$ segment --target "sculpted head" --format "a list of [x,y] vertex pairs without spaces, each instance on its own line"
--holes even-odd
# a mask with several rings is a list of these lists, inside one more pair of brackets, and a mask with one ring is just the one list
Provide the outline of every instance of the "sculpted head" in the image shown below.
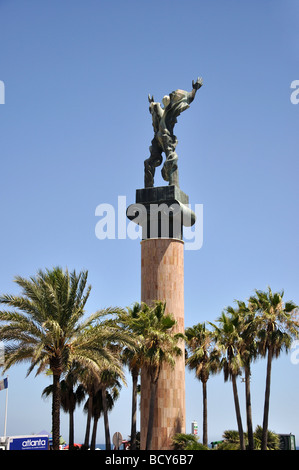
[[170,97],[169,95],[165,95],[162,100],[162,102],[165,108],[169,105],[170,101]]

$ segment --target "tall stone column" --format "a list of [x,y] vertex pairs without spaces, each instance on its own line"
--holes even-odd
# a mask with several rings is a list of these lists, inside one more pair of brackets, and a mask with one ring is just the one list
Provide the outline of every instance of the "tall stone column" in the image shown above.
[[[141,241],[141,300],[150,306],[154,300],[160,300],[166,302],[166,311],[174,316],[177,323],[175,332],[184,332],[184,245],[182,240],[176,239],[149,239]],[[174,369],[169,365],[163,365],[157,384],[157,390],[152,445],[152,450],[163,450],[171,448],[171,437],[178,432],[185,432],[185,369],[184,347],[182,343],[182,356],[176,357]],[[141,449],[145,448],[148,419],[149,413],[150,389],[149,379],[146,371],[142,371],[141,380]]]
[[[166,312],[173,315],[176,321],[175,332],[184,333],[184,243],[182,239],[183,225],[193,225],[195,216],[188,206],[188,197],[175,185],[137,190],[136,197],[136,204],[128,207],[127,214],[130,219],[142,226],[141,259],[141,301],[151,306],[156,300],[166,302]],[[174,368],[166,364],[162,367],[158,380],[154,416],[154,423],[152,445],[152,450],[171,450],[171,437],[176,433],[185,433],[185,368],[184,345],[182,340],[182,355],[176,358]],[[141,449],[145,450],[149,412],[150,392],[150,382],[146,370],[142,370],[141,377]]]

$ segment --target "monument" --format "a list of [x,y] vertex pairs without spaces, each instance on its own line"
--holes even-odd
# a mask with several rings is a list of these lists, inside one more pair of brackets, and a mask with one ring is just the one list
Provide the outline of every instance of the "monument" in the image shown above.
[[[150,148],[150,156],[144,162],[144,188],[136,190],[136,203],[127,207],[127,217],[142,227],[141,256],[141,301],[151,306],[157,299],[166,302],[166,312],[172,314],[176,321],[175,332],[184,333],[184,255],[183,226],[192,226],[195,222],[195,215],[189,206],[189,198],[179,187],[178,156],[175,150],[178,142],[173,130],[179,115],[189,107],[202,83],[202,79],[198,78],[196,82],[192,81],[192,88],[191,92],[178,89],[163,97],[162,105],[149,95],[149,110],[151,114],[154,133]],[[185,433],[185,368],[184,345],[181,344],[183,354],[176,359],[175,367],[163,366],[158,381],[155,409],[152,450],[171,450],[171,437],[176,433]],[[145,449],[150,397],[149,378],[146,371],[141,371],[141,435],[140,449]],[[155,169],[162,164],[164,152],[165,158],[162,173],[163,179],[169,183],[165,186],[154,187]]]

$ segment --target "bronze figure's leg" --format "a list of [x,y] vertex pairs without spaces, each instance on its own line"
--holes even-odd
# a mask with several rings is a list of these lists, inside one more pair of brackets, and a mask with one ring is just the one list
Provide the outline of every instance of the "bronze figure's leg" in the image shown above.
[[162,161],[162,150],[158,143],[156,139],[154,138],[151,143],[153,144],[149,147],[150,153],[150,157],[144,161],[144,186],[147,187],[153,187],[154,183],[155,168],[161,165]]
[[177,144],[177,140],[175,136],[171,136],[166,133],[163,136],[163,141],[166,155],[166,159],[163,166],[162,171],[162,176],[164,180],[169,182],[169,185],[175,185],[179,187],[178,166],[177,162],[178,158],[177,154],[175,151]]

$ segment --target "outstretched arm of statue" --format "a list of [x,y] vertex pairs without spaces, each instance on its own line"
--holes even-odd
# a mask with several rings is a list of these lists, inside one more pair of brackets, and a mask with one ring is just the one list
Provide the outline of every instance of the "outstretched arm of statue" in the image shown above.
[[201,76],[200,78],[198,77],[195,83],[192,79],[192,87],[196,92],[203,84],[203,80]]
[[203,85],[203,81],[202,77],[198,77],[195,83],[193,79],[192,82],[192,90],[189,95],[189,103],[190,103],[194,100],[195,96],[196,93],[199,88]]

